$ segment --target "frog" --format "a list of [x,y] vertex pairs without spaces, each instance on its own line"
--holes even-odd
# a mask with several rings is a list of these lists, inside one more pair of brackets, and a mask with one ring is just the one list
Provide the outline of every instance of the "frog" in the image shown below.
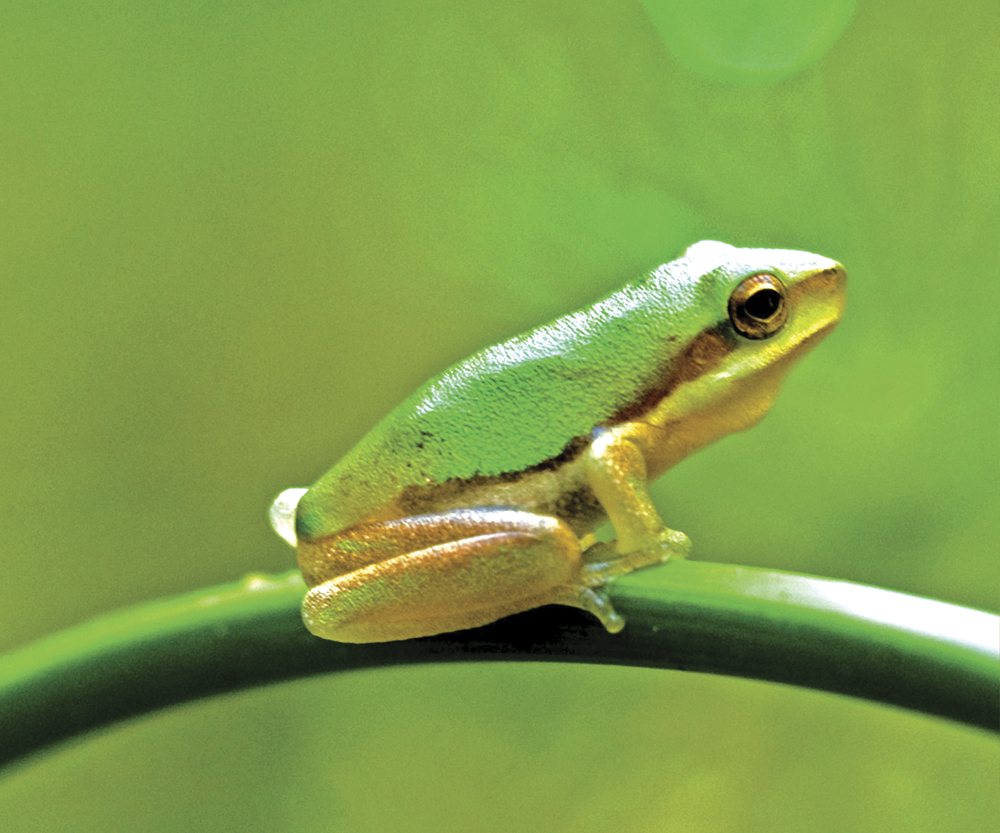
[[838,261],[803,251],[740,247],[705,239],[586,307],[477,353],[429,380],[380,422],[311,487],[285,490],[271,506],[271,524],[297,551],[298,565],[308,590],[300,608],[306,628],[316,636],[339,642],[364,643],[412,639],[479,627],[516,613],[556,603],[588,611],[612,634],[626,625],[607,595],[608,583],[634,571],[689,556],[689,537],[666,526],[650,494],[650,484],[695,451],[724,436],[753,427],[768,412],[789,369],[841,321],[846,299],[846,271]]

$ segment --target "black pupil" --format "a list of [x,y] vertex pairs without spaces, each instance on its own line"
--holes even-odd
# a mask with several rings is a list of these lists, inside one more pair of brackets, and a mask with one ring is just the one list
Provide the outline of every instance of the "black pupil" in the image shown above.
[[748,298],[745,304],[745,311],[752,317],[761,320],[765,320],[771,317],[777,310],[780,304],[781,298],[780,294],[776,291],[772,289],[760,289]]

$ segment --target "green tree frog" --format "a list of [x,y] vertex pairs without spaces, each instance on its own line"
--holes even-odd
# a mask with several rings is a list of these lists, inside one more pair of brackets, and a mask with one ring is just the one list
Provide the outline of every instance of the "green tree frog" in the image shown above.
[[[846,271],[834,260],[799,251],[737,248],[713,240],[691,245],[680,258],[655,269],[586,308],[480,352],[433,378],[393,411],[311,488],[286,490],[271,508],[272,525],[297,549],[299,566],[309,589],[301,607],[307,629],[320,637],[343,642],[373,642],[406,639],[483,625],[510,614],[555,602],[592,612],[611,633],[624,626],[601,587],[611,579],[637,569],[688,555],[689,538],[665,526],[649,495],[649,483],[691,453],[722,436],[751,427],[766,414],[789,367],[839,323],[845,304]],[[595,529],[609,519],[616,537],[612,542],[597,542]]]

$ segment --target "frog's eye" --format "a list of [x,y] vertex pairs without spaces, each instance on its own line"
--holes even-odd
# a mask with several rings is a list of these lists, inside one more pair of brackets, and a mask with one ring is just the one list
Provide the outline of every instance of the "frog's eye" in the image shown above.
[[738,285],[730,297],[728,308],[730,320],[738,332],[747,338],[756,339],[768,338],[778,331],[786,321],[788,313],[787,291],[779,279],[774,275],[767,273],[760,273],[745,279]]

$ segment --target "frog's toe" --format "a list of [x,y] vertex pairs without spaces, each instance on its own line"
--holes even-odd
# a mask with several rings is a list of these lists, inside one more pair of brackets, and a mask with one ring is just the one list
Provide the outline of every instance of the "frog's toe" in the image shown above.
[[682,532],[668,529],[664,529],[657,537],[657,543],[661,551],[661,561],[686,558],[690,554],[692,547],[690,538]]
[[556,603],[572,606],[585,610],[595,616],[610,633],[618,633],[625,627],[625,620],[614,608],[604,591],[591,587],[573,587],[565,595],[555,599]]

